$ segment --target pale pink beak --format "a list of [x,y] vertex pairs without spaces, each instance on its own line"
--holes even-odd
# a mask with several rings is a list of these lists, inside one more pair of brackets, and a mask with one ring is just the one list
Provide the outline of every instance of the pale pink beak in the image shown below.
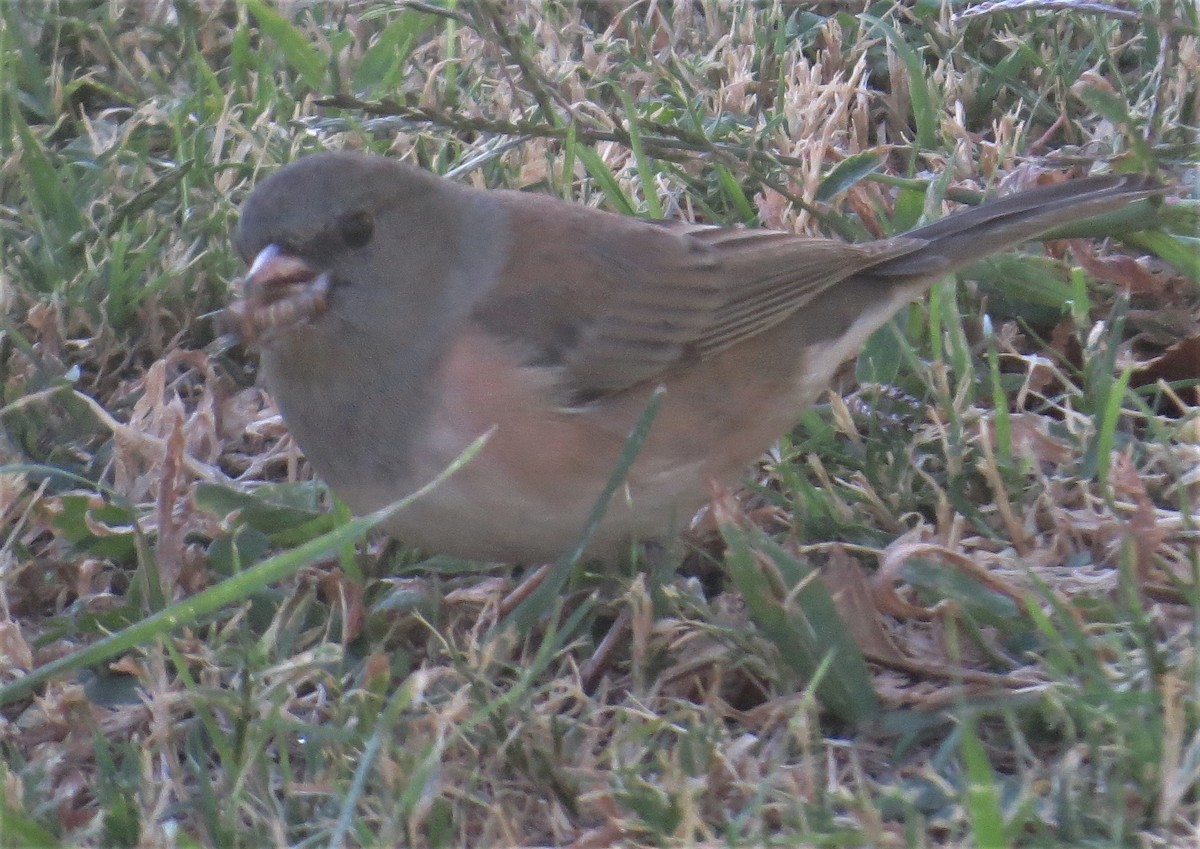
[[323,314],[327,306],[326,296],[329,288],[329,273],[320,271],[304,260],[285,252],[275,244],[269,244],[256,255],[242,284],[242,297],[232,305],[231,309],[240,319],[242,337],[245,342],[268,341],[275,331],[288,329],[311,322]]
[[273,294],[271,290],[283,285],[310,283],[318,277],[318,271],[302,259],[286,253],[275,244],[269,244],[258,253],[251,264],[245,283],[249,294],[269,300]]

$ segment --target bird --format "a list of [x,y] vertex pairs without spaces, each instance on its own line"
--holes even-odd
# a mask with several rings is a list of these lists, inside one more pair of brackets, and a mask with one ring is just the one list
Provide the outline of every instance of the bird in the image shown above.
[[589,543],[586,556],[602,561],[623,557],[640,541],[662,540],[685,527],[716,485],[735,484],[826,390],[834,373],[874,332],[936,281],[971,263],[1067,223],[1112,211],[1162,191],[1155,178],[1135,175],[1092,176],[1039,187],[959,211],[893,238],[857,243],[770,230],[639,218],[611,213],[540,193],[470,187],[390,157],[332,150],[300,157],[257,184],[242,204],[233,241],[249,268],[229,309],[243,341],[259,349],[260,373],[290,432],[318,475],[357,514],[381,509],[427,484],[484,433],[485,445],[457,472],[382,524],[394,538],[424,551],[478,561],[530,564],[552,562],[576,546],[632,430],[656,394],[660,403],[645,441]]

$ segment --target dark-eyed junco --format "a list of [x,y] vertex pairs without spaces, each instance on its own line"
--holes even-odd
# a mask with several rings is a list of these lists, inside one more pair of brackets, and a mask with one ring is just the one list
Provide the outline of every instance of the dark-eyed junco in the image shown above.
[[633,539],[657,537],[678,529],[706,499],[709,481],[732,482],[820,395],[834,372],[877,329],[940,276],[1068,222],[1103,213],[1159,191],[1154,181],[1129,175],[1087,178],[1039,188],[957,213],[898,237],[859,245],[770,231],[644,220],[610,214],[538,194],[471,189],[392,159],[330,152],[301,158],[261,183],[245,202],[236,236],[237,249],[251,266],[236,308],[246,337],[260,345],[264,378],[295,438],[319,474],[357,512],[383,507],[428,482],[484,431],[495,430],[480,454],[432,493],[395,515],[386,528],[399,539],[427,550],[483,560],[539,562],[559,557],[575,543],[654,387],[665,386],[661,408],[621,493],[614,500],[589,552],[602,558],[621,554]]

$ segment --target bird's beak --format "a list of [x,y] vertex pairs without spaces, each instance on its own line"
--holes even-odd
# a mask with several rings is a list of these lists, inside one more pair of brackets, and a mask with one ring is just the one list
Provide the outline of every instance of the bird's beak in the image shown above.
[[313,281],[318,275],[317,270],[304,260],[286,253],[275,244],[269,244],[258,253],[251,265],[245,281],[246,293],[255,292],[269,298],[271,290],[293,284],[303,284]]
[[273,332],[311,322],[324,313],[327,306],[326,297],[329,286],[329,274],[319,270],[306,261],[284,251],[275,244],[269,244],[256,255],[241,286],[241,296],[230,307],[239,320],[242,341],[251,342],[268,338]]

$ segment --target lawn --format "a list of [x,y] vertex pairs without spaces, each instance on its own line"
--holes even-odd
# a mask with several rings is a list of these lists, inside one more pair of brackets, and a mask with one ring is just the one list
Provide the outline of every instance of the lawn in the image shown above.
[[[0,846],[1181,846],[1200,840],[1200,531],[1195,518],[1200,488],[1200,13],[1193,3],[1076,4],[697,2],[305,2],[297,0],[8,0],[0,19]],[[313,476],[256,376],[257,352],[232,338],[225,310],[245,269],[229,239],[242,201],[257,182],[303,153],[348,148],[396,157],[475,186],[543,192],[625,214],[773,228],[858,241],[894,235],[990,195],[1095,172],[1155,173],[1165,197],[969,267],[892,321],[734,491],[720,492],[687,535],[603,568],[565,553],[540,592],[521,594],[536,564],[476,564],[403,548],[351,515]]]

